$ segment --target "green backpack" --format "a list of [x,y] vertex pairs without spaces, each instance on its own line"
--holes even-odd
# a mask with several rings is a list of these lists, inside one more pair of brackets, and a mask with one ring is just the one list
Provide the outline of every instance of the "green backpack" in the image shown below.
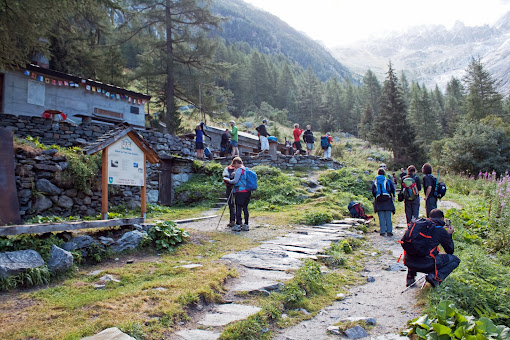
[[402,188],[404,195],[404,199],[407,200],[415,200],[419,195],[419,193],[415,179],[411,177],[405,177],[402,182]]

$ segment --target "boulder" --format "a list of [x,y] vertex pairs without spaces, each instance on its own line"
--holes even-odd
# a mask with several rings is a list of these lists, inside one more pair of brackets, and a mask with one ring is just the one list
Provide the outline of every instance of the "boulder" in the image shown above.
[[36,189],[40,192],[45,193],[49,195],[59,195],[63,191],[48,180],[43,178],[36,181]]
[[40,254],[33,250],[19,250],[21,251],[8,252],[0,253],[0,277],[7,277],[16,275],[28,269],[30,269],[44,266],[45,263]]
[[56,273],[59,272],[64,272],[68,270],[72,267],[73,263],[73,256],[70,252],[63,249],[55,245],[52,245],[50,256],[48,262],[48,266],[51,271]]
[[65,195],[61,195],[57,202],[57,205],[63,208],[68,209],[72,208],[74,204],[73,199]]
[[74,238],[70,241],[65,243],[62,247],[65,250],[69,251],[82,249],[90,247],[92,243],[96,242],[91,236],[85,235],[83,236],[79,236]]
[[159,195],[159,191],[157,190],[149,190],[147,193],[147,202],[150,203],[157,203],[158,201]]
[[133,249],[137,247],[141,240],[147,236],[147,234],[136,230],[125,233],[119,240],[118,240],[111,246],[111,250],[114,252],[121,252],[128,249]]
[[37,213],[41,212],[50,208],[54,205],[53,204],[52,200],[44,195],[36,195],[36,197],[35,202],[33,206],[33,210]]
[[81,340],[136,340],[136,339],[122,332],[117,328],[116,327],[112,327],[104,330],[97,334],[92,336],[82,338]]

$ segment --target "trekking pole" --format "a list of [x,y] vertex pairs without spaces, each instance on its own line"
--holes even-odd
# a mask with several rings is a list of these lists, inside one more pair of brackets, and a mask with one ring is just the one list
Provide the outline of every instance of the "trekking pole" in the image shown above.
[[425,279],[426,275],[423,275],[423,276],[416,280],[410,285],[405,288],[401,293],[402,294],[404,293],[412,287],[414,286],[420,281],[424,279]]
[[221,220],[226,208],[229,204],[232,194],[234,190],[231,190],[231,191],[227,199],[227,203],[224,208],[222,213],[218,222],[218,224],[215,230],[217,230],[221,221]]

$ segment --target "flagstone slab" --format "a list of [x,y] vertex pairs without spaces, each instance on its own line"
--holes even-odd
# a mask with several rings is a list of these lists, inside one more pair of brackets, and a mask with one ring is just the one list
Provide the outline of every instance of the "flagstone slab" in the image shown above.
[[235,321],[242,320],[256,313],[261,310],[261,308],[252,306],[236,304],[225,304],[216,306],[212,312],[205,315],[204,319],[198,322],[200,325],[213,327],[224,326],[230,323]]
[[176,335],[180,337],[180,339],[185,340],[214,340],[218,339],[221,334],[222,333],[211,332],[213,331],[202,330],[197,329],[193,330],[185,330],[177,332]]

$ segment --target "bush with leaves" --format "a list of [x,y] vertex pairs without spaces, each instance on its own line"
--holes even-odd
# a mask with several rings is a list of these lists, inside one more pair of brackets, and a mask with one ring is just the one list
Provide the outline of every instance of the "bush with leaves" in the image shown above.
[[14,236],[8,236],[0,237],[0,252],[14,251],[30,249],[38,252],[45,261],[48,261],[51,250],[52,245],[60,246],[65,243],[62,239],[58,238],[55,234],[51,233],[41,235],[29,234],[18,235]]
[[454,304],[448,301],[442,301],[438,306],[436,315],[423,315],[415,319],[410,322],[411,328],[403,333],[407,336],[415,336],[420,339],[471,339],[475,340],[492,339],[510,339],[510,329],[502,325],[497,325],[491,320],[483,316],[477,320],[472,316],[468,316],[463,314],[456,308]]
[[332,214],[326,211],[322,210],[312,210],[314,211],[309,211],[305,213],[303,217],[299,221],[305,224],[315,226],[320,225],[331,222],[333,219]]
[[156,249],[161,250],[173,250],[174,246],[175,246],[185,241],[190,235],[184,229],[178,228],[176,223],[172,221],[156,221],[154,226],[150,227],[148,231],[148,236],[156,246]]
[[320,184],[328,188],[350,193],[356,196],[362,196],[369,200],[372,200],[372,194],[370,190],[370,185],[373,180],[374,179],[365,173],[366,170],[361,169],[345,167],[339,170],[327,172],[321,175],[319,179]]

